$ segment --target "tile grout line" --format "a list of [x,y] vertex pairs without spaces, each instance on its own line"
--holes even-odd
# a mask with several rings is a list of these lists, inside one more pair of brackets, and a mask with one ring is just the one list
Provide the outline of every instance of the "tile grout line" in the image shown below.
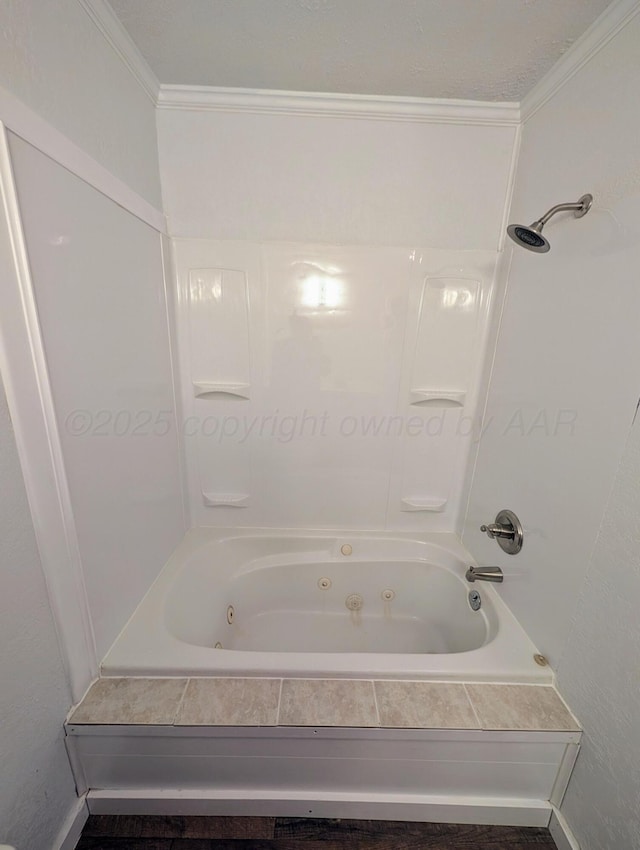
[[466,696],[470,705],[475,718],[478,724],[478,730],[485,731],[473,699],[467,688],[467,683],[462,682],[462,684]]
[[192,679],[188,677],[185,680],[185,684],[174,715],[173,720],[171,725],[175,727],[177,725],[178,718],[183,705],[188,687]]
[[579,729],[580,731],[584,731],[581,723],[572,710],[568,704],[562,696],[555,684],[550,687],[552,687],[556,695],[568,713]]
[[377,724],[377,728],[382,728],[381,719],[379,708],[378,701],[376,686],[376,680],[371,680],[372,687],[373,691],[374,702],[374,706],[376,714]]
[[280,683],[278,697],[278,701],[276,715],[276,727],[280,727],[280,716],[281,710],[282,692],[283,688],[284,678],[279,679]]

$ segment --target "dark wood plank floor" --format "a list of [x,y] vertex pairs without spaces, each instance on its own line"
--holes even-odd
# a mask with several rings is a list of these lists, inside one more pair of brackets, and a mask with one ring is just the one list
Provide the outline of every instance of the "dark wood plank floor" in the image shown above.
[[556,846],[547,829],[494,826],[460,825],[361,820],[339,820],[295,818],[269,818],[153,816],[90,816],[76,850],[532,850],[556,850]]

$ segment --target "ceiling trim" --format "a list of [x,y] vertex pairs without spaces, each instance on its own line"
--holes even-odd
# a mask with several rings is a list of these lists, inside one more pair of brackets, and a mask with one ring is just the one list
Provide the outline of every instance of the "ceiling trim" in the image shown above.
[[160,86],[156,76],[109,4],[106,0],[78,0],[79,4],[88,15],[119,58],[127,68],[154,105],[156,105]]
[[140,51],[106,0],[77,0],[148,97],[158,108],[203,111],[239,112],[400,121],[419,123],[440,123],[512,126],[525,122],[561,90],[563,86],[640,12],[640,0],[616,0],[568,50],[549,71],[520,102],[491,102],[449,99],[377,96],[199,86],[161,85]]
[[522,121],[526,122],[546,103],[587,63],[640,12],[640,0],[617,0],[602,13],[591,26],[566,52],[523,99],[520,104]]
[[378,96],[214,87],[200,86],[160,85],[157,108],[197,111],[213,111],[343,118],[398,121],[420,123],[440,123],[514,126],[520,123],[520,104],[513,102],[488,102],[465,100]]

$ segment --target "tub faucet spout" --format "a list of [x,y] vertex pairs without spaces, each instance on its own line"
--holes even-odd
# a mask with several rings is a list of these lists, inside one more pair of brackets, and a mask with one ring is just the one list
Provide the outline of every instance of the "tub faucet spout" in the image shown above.
[[478,580],[483,581],[487,581],[501,583],[504,579],[503,573],[500,567],[477,567],[470,566],[466,573],[466,579],[470,582],[474,582]]

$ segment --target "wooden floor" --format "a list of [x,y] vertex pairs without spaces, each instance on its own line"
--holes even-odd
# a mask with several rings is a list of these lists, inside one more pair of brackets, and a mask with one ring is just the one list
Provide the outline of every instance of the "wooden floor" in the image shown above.
[[407,822],[283,818],[103,816],[90,816],[76,850],[531,850],[556,850],[556,846],[547,829],[515,827],[435,824]]

